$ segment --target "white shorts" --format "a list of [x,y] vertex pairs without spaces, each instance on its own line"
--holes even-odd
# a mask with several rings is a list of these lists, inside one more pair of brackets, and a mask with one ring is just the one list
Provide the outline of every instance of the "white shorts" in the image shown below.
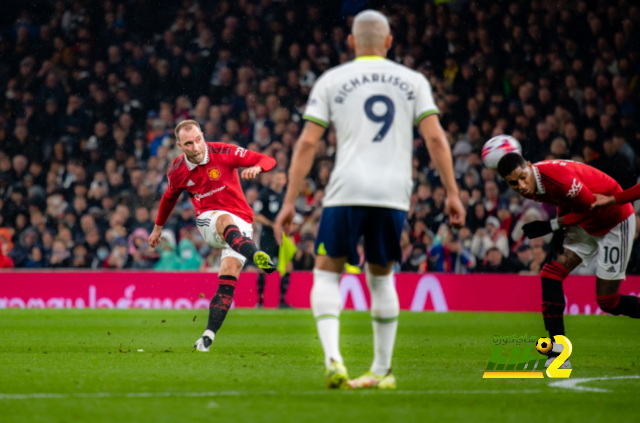
[[628,218],[620,223],[603,236],[592,236],[579,226],[572,226],[565,229],[565,235],[563,247],[573,252],[582,259],[581,266],[587,266],[592,258],[597,255],[597,262],[596,277],[605,280],[624,280],[626,275],[626,268],[631,254],[636,224],[634,213]]
[[220,210],[208,211],[201,214],[196,220],[197,226],[205,241],[213,248],[219,248],[223,250],[222,255],[222,261],[226,257],[233,257],[239,260],[244,267],[246,258],[232,249],[219,235],[216,230],[216,222],[219,217],[223,215],[228,215],[232,217],[235,225],[239,228],[243,235],[252,238],[253,230],[253,225],[247,222],[235,215],[226,211]]

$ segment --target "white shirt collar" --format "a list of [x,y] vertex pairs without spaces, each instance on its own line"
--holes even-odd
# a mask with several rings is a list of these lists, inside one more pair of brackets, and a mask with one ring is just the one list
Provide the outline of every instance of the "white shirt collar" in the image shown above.
[[532,167],[536,181],[536,194],[543,194],[547,193],[541,181],[540,173],[539,172],[538,168],[534,165],[532,165]]
[[[203,160],[199,165],[203,165],[209,164],[209,160],[210,158],[208,153],[208,149],[205,143],[205,156]],[[185,158],[186,164],[187,166],[190,171],[194,169],[198,166],[198,164],[193,163],[188,160],[188,159],[185,154]]]

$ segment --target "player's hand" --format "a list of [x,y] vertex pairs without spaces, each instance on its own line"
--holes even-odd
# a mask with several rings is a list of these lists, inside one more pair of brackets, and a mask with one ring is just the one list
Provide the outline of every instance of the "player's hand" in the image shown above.
[[615,205],[616,203],[614,196],[607,196],[599,194],[594,194],[596,201],[591,205],[590,209],[592,210],[597,207],[602,207],[606,206]]
[[459,229],[463,227],[465,223],[466,217],[466,211],[458,195],[453,195],[447,197],[445,204],[445,212],[449,217],[450,224],[453,229]]
[[544,236],[552,232],[552,229],[550,221],[535,221],[523,225],[522,229],[524,234],[527,238],[532,239]]
[[245,169],[241,174],[241,177],[245,180],[249,180],[254,178],[259,174],[262,172],[262,168],[259,166],[256,166]]
[[295,215],[295,208],[294,204],[290,204],[284,203],[280,211],[277,216],[275,221],[273,227],[274,234],[279,245],[282,245],[282,236],[283,230],[288,237],[290,230],[290,225]]
[[149,246],[151,247],[155,247],[160,244],[160,238],[162,230],[162,227],[156,225],[153,230],[148,239]]

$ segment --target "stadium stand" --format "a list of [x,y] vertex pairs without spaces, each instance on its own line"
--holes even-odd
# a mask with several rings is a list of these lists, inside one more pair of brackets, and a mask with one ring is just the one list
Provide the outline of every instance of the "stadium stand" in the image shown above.
[[[145,243],[156,216],[160,197],[166,186],[166,167],[180,154],[172,129],[184,118],[199,121],[207,140],[231,143],[275,157],[278,169],[286,170],[303,122],[301,118],[311,86],[324,71],[354,57],[346,42],[352,17],[367,6],[378,9],[389,17],[395,42],[387,57],[428,76],[452,147],[463,202],[468,206],[468,222],[457,235],[449,230],[443,213],[444,193],[423,141],[415,131],[413,169],[415,188],[403,242],[403,272],[539,272],[549,240],[524,240],[521,228],[525,222],[552,217],[555,211],[538,203],[520,200],[492,170],[482,167],[479,152],[484,142],[495,135],[509,134],[520,140],[528,160],[567,159],[585,162],[611,175],[625,188],[636,184],[640,159],[640,7],[632,1],[460,1],[437,5],[429,1],[373,1],[355,0],[312,2],[261,0],[182,2],[63,0],[4,4],[0,25],[0,266],[22,268],[217,269],[221,252],[211,251],[196,229],[193,209],[186,196],[166,226],[166,241],[157,252]],[[313,241],[336,151],[336,134],[330,129],[317,152],[315,165],[298,198],[299,217],[294,238],[300,248],[293,261],[294,269],[307,270],[313,266]],[[259,192],[270,184],[271,174],[244,186],[248,202],[258,211]],[[635,241],[629,274],[640,273],[640,240]]]

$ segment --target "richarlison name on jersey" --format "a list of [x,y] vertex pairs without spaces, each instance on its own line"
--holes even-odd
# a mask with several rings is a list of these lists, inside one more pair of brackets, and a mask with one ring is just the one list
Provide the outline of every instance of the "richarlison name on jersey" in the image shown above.
[[361,86],[368,84],[389,84],[398,87],[399,90],[406,92],[407,100],[415,100],[415,95],[413,85],[396,76],[376,73],[366,74],[350,80],[348,83],[343,84],[340,90],[337,91],[339,95],[334,98],[334,102],[341,104],[350,93]]

